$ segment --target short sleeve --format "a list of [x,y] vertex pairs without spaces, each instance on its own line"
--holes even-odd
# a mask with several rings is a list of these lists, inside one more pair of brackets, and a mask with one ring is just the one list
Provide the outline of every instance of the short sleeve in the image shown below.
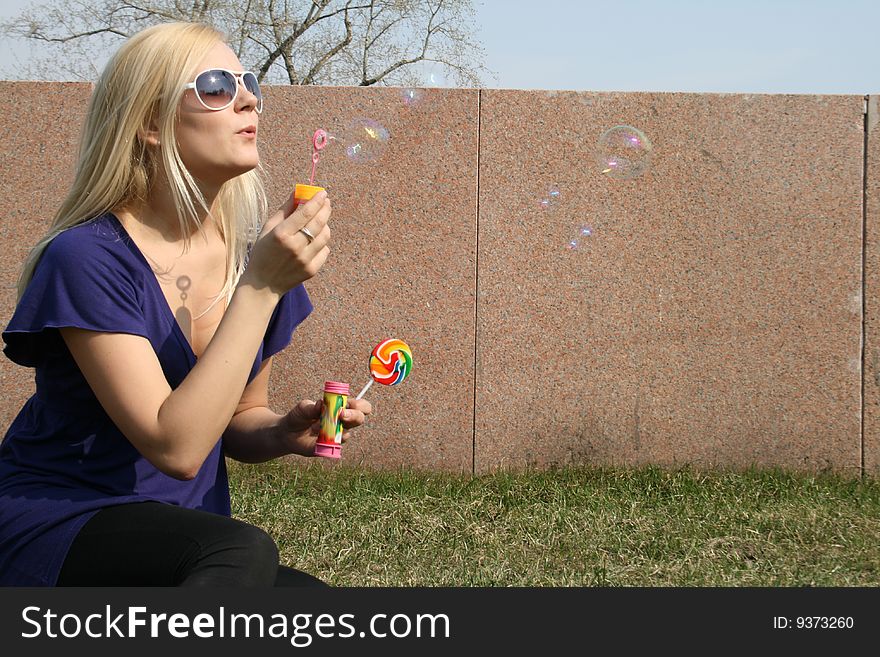
[[73,327],[103,332],[126,333],[149,337],[140,300],[142,284],[136,281],[131,266],[125,259],[126,250],[118,242],[94,239],[94,232],[85,225],[61,233],[48,245],[35,269],[33,277],[17,305],[14,313],[2,336],[5,343],[4,352],[9,359],[21,365],[34,367],[43,359],[47,339],[57,340],[57,332],[50,329]]
[[265,336],[263,346],[262,359],[264,360],[284,349],[291,342],[293,331],[311,313],[313,307],[304,286],[300,284],[283,295],[270,319]]

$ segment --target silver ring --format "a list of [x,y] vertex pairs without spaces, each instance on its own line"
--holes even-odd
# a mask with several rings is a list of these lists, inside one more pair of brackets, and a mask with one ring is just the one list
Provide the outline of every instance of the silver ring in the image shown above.
[[315,239],[315,237],[305,226],[298,230],[305,235],[310,243]]

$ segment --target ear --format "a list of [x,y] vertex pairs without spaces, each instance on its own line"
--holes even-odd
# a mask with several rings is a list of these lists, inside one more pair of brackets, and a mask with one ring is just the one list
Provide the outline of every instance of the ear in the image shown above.
[[159,131],[158,127],[151,118],[146,124],[138,129],[137,135],[139,140],[146,146],[155,148],[160,146]]

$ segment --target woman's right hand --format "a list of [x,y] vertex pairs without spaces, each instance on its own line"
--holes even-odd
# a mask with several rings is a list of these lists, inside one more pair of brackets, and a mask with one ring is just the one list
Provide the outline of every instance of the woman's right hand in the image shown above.
[[[259,289],[269,289],[279,297],[289,290],[317,274],[331,252],[328,246],[331,233],[328,223],[332,210],[326,191],[320,191],[310,200],[295,209],[293,192],[284,204],[265,224],[258,239],[252,248],[247,268],[242,277],[242,282],[250,284]],[[314,235],[314,240],[309,240],[302,227]]]

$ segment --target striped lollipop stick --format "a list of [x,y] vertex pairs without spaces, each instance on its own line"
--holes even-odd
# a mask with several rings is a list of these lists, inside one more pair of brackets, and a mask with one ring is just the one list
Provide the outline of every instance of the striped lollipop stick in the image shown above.
[[361,391],[358,394],[354,399],[359,400],[364,396],[371,386],[373,382],[373,379],[371,378]]
[[369,364],[371,379],[358,394],[355,399],[360,400],[375,380],[384,385],[396,385],[402,382],[410,373],[413,365],[412,352],[408,345],[401,340],[392,338],[384,340],[374,347],[370,357]]

